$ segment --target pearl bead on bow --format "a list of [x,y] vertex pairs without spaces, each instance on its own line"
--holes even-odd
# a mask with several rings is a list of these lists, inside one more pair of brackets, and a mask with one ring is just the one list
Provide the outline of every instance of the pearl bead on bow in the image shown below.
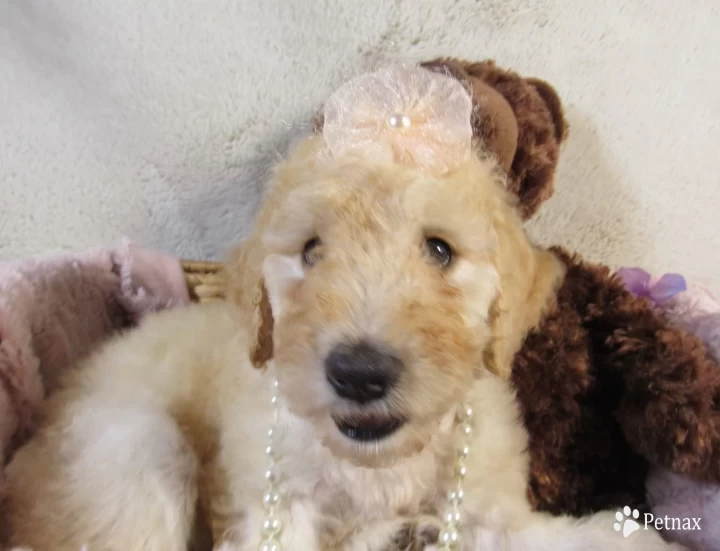
[[412,124],[411,118],[406,115],[397,113],[389,117],[388,121],[388,125],[393,128],[409,128]]

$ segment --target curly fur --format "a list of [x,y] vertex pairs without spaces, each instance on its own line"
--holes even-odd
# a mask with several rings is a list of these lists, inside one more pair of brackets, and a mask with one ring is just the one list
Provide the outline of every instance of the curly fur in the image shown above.
[[530,436],[531,474],[529,493],[536,508],[558,514],[582,515],[595,510],[626,505],[646,508],[645,481],[650,463],[703,480],[717,481],[720,476],[720,415],[718,411],[720,392],[720,371],[699,339],[671,326],[645,300],[631,295],[606,266],[585,263],[577,256],[555,249],[567,269],[556,303],[540,325],[532,331],[514,361],[512,376]]

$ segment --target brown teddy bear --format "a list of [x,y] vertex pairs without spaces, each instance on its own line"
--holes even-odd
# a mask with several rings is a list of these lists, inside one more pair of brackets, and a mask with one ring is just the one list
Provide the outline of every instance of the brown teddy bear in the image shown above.
[[[530,437],[531,472],[528,493],[536,509],[558,514],[582,515],[596,510],[626,506],[646,508],[645,479],[651,464],[704,481],[720,482],[720,370],[699,339],[671,326],[645,300],[630,294],[606,266],[589,264],[560,248],[552,249],[568,268],[555,304],[540,323],[529,332],[514,361],[512,375]],[[560,147],[568,132],[559,96],[549,84],[498,68],[493,61],[471,63],[455,59],[438,59],[422,64],[431,70],[444,71],[463,82],[471,92],[475,107],[472,124],[480,146],[494,154],[507,174],[508,188],[518,196],[518,210],[527,220],[552,193],[554,174]]]

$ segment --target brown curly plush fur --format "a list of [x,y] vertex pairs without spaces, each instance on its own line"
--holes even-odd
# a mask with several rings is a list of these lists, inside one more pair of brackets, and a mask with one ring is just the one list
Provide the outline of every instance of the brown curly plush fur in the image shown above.
[[[440,58],[421,64],[429,68],[445,67],[449,73],[467,84],[472,89],[474,82],[489,86],[501,94],[515,113],[517,129],[517,145],[514,157],[507,173],[508,189],[518,196],[520,213],[524,219],[529,219],[552,194],[554,189],[554,176],[559,156],[560,146],[568,136],[568,127],[558,95],[549,83],[533,78],[525,78],[514,72],[500,68],[491,60],[476,63],[450,58]],[[473,119],[475,134],[485,142],[492,141],[492,133],[499,131],[488,117],[483,117],[481,108],[480,116]]]
[[530,435],[531,473],[529,495],[536,508],[556,514],[582,515],[592,511],[626,505],[644,508],[646,476],[650,462],[703,480],[720,482],[720,371],[698,339],[668,325],[645,300],[632,296],[606,266],[587,264],[557,247],[554,251],[568,267],[566,277],[557,297],[557,305],[530,335],[516,357],[512,375]]

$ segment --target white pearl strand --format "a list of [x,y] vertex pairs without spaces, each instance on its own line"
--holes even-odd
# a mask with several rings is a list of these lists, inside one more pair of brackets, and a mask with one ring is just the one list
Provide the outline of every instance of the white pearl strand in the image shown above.
[[[467,474],[466,460],[470,452],[469,441],[473,431],[473,409],[465,403],[458,413],[460,439],[455,459],[453,485],[447,495],[449,506],[444,516],[444,524],[439,536],[439,546],[444,551],[457,551],[462,549],[462,517],[460,509],[464,496],[464,480]],[[271,401],[273,408],[273,421],[268,433],[268,444],[265,450],[270,462],[265,474],[266,489],[263,495],[263,503],[265,511],[262,529],[262,540],[258,547],[258,551],[282,551],[280,538],[283,526],[278,514],[281,498],[278,488],[278,474],[276,469],[275,434],[279,414],[278,409],[278,380],[273,377]]]
[[449,506],[444,515],[444,527],[440,533],[438,542],[442,551],[456,551],[462,549],[462,515],[460,509],[464,496],[464,481],[467,475],[467,469],[466,460],[470,452],[470,441],[473,431],[473,408],[467,404],[463,404],[458,413],[457,418],[459,425],[459,443],[455,458],[453,484],[447,495]]
[[275,443],[276,429],[279,414],[278,409],[279,396],[277,379],[273,377],[271,389],[271,399],[273,420],[272,425],[268,432],[268,443],[265,450],[269,460],[269,465],[265,473],[266,489],[263,495],[263,503],[265,511],[262,528],[262,540],[258,548],[259,551],[282,551],[282,546],[280,542],[280,536],[283,528],[281,520],[278,515],[281,497],[277,487],[278,477],[276,463],[277,455],[274,447]]

